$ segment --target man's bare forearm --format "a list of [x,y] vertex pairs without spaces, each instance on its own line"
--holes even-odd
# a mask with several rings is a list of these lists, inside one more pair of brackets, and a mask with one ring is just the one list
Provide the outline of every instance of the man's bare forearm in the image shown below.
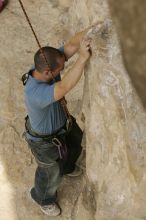
[[80,43],[84,37],[91,27],[86,28],[84,31],[82,31],[77,33],[68,41],[70,42],[67,42],[64,46],[64,51],[66,55],[66,56],[68,59],[73,56],[76,52],[78,52],[80,45]]
[[86,63],[86,60],[79,56],[79,57],[74,65],[64,76],[62,80],[63,81],[60,81],[56,83],[55,84],[54,93],[54,97],[56,101],[60,99],[70,91],[77,83],[81,77],[82,74]]
[[75,46],[79,49],[80,43],[83,38],[89,30],[91,27],[92,26],[89,27],[82,31],[77,33],[70,39],[69,43]]
[[77,83],[81,77],[82,74],[86,63],[87,61],[80,56],[79,56],[76,62],[72,68],[65,74],[61,82],[63,87],[65,88],[66,92],[66,93],[72,89]]
[[80,44],[79,56],[76,62],[73,66],[64,76],[62,80],[56,83],[55,82],[54,93],[54,98],[56,101],[61,99],[65,95],[75,86],[81,77],[82,74],[86,63],[90,56],[91,56],[89,51],[90,47],[90,43],[91,43],[89,39],[84,39]]

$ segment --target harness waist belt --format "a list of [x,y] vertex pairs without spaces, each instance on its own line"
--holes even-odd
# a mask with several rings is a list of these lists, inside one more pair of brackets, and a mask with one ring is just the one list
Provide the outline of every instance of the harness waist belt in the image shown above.
[[[26,130],[31,136],[39,138],[44,138],[51,139],[55,137],[57,136],[55,135],[59,135],[67,133],[68,131],[66,127],[66,123],[53,134],[49,135],[51,134],[44,134],[46,135],[40,134],[38,133],[33,130],[31,126],[30,121],[28,116],[26,116],[25,119],[25,126]],[[63,131],[61,133],[61,130],[65,130]]]

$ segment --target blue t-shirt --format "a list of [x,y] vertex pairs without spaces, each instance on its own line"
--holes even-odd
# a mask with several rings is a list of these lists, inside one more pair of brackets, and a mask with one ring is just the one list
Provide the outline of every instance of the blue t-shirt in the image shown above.
[[[55,101],[54,98],[54,87],[55,83],[49,83],[38,80],[37,80],[30,75],[29,76],[28,80],[25,86],[25,100],[27,111],[27,113],[29,117],[31,126],[34,131],[41,134],[51,134],[53,133],[65,124],[66,120],[65,114],[63,109],[59,101]],[[60,74],[56,77],[56,81],[60,81]],[[28,135],[28,138],[33,139],[34,139],[32,136]],[[30,70],[30,71],[34,71],[34,67]],[[58,48],[62,51],[63,51],[63,48]]]

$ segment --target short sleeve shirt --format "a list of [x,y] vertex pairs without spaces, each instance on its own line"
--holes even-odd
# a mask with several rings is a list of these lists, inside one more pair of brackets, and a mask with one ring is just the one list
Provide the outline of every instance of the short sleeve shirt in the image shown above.
[[[54,87],[55,83],[53,82],[48,84],[48,83],[38,80],[37,80],[31,76],[31,73],[25,86],[25,102],[28,116],[29,116],[31,125],[33,130],[41,134],[51,134],[53,133],[65,124],[66,119],[64,111],[59,101],[55,101],[54,96]],[[60,74],[56,77],[56,81],[60,81],[60,79],[61,79]],[[63,47],[62,47],[58,49],[63,52]],[[34,71],[34,67],[29,71]]]

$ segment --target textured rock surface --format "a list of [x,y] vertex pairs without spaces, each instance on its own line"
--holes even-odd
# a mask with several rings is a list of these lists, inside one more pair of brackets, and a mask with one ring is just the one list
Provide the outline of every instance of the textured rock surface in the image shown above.
[[[146,165],[146,115],[137,96],[122,62],[121,54],[114,28],[105,36],[99,36],[94,38],[93,45],[93,55],[85,71],[85,75],[77,86],[68,96],[68,101],[71,112],[77,116],[85,132],[84,139],[84,145],[86,145],[86,171],[84,177],[75,179],[64,178],[59,191],[59,200],[63,210],[62,216],[54,219],[69,220],[146,220],[146,175],[145,171]],[[1,99],[0,138],[1,142],[0,153],[0,190],[1,196],[0,211],[0,219],[5,220],[9,219],[14,220],[42,220],[51,219],[42,214],[35,204],[33,205],[28,195],[28,191],[32,184],[35,164],[27,147],[21,136],[23,129],[23,119],[25,115],[25,110],[23,96],[23,88],[19,79],[21,76],[33,62],[33,55],[37,48],[37,46],[27,25],[18,3],[12,1],[6,10],[1,14],[0,23],[1,30],[0,39],[0,46],[1,50],[0,59],[1,64],[0,67],[1,76],[0,85]],[[67,40],[71,35],[99,19],[109,18],[107,2],[102,0],[86,0],[79,1],[75,0],[72,2],[66,0],[50,1],[35,1],[25,0],[24,2],[36,30],[43,45],[50,44],[57,47]],[[74,61],[70,60],[70,64]]]
[[129,0],[123,3],[123,1],[121,0],[113,1],[115,0],[107,0],[109,1],[109,5],[112,13],[112,18],[114,19],[119,35],[121,42],[122,49],[124,61],[129,74],[136,89],[146,109],[146,95],[145,97],[146,91],[145,87],[146,83],[146,64],[145,66],[146,60],[146,46],[145,42],[146,30],[146,25],[144,21],[146,20],[146,13],[145,15],[146,8],[146,4],[145,0],[139,0],[141,1],[133,0]]
[[[94,49],[93,56],[86,71],[83,106],[83,112],[85,120],[86,144],[86,170],[88,179],[85,190],[82,194],[82,199],[85,210],[89,210],[91,219],[116,219],[121,220],[142,219],[146,219],[145,201],[146,185],[145,173],[146,157],[146,137],[145,133],[146,129],[146,116],[139,100],[133,88],[122,62],[120,51],[114,29],[109,34],[107,39],[95,39],[93,45]],[[86,19],[85,24],[94,20],[96,15],[103,19],[108,17],[108,9],[105,1],[86,1],[86,3],[75,1],[76,8],[84,8]],[[82,21],[82,14],[77,12],[75,16]],[[79,208],[82,201],[79,200]],[[80,219],[82,214],[76,219]]]

